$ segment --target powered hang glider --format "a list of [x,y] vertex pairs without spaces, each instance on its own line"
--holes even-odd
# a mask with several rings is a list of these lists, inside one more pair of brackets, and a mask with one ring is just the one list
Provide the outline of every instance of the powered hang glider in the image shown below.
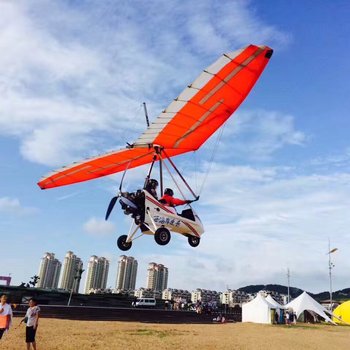
[[170,239],[170,230],[187,236],[190,246],[197,246],[204,230],[199,218],[191,207],[178,214],[155,199],[146,189],[147,182],[150,178],[154,163],[159,161],[161,173],[161,191],[163,195],[162,176],[162,163],[167,167],[163,161],[167,159],[196,199],[198,199],[172,161],[172,157],[198,149],[214,132],[224,124],[244,100],[258,79],[272,55],[273,50],[266,46],[250,45],[243,49],[223,55],[200,74],[198,78],[183,91],[155,120],[137,140],[123,149],[82,161],[56,171],[41,179],[38,184],[41,189],[46,189],[73,184],[128,170],[146,164],[151,164],[144,188],[134,193],[123,193],[120,186],[118,195],[112,199],[106,214],[106,220],[119,197],[123,212],[133,217],[133,224],[128,235],[121,236],[118,240],[118,247],[122,250],[129,250],[135,235],[139,228],[142,234],[153,234],[157,243],[163,245],[167,244]]

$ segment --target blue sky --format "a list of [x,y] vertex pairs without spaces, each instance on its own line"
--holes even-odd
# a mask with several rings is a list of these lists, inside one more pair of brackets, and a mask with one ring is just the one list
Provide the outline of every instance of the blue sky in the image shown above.
[[[327,259],[328,237],[339,251],[334,254],[334,290],[349,287],[350,221],[348,213],[350,203],[349,72],[350,6],[347,1],[203,1],[197,2],[171,1],[32,1],[0,1],[0,171],[0,233],[4,251],[1,255],[0,275],[11,273],[15,284],[26,281],[37,272],[41,256],[47,251],[54,252],[61,262],[67,250],[73,250],[86,264],[90,255],[106,256],[111,262],[108,285],[114,287],[117,259],[121,253],[116,246],[116,238],[128,230],[128,219],[116,210],[107,224],[103,219],[109,201],[119,184],[120,175],[42,192],[36,185],[41,176],[63,165],[120,147],[135,140],[145,127],[142,102],[147,102],[150,118],[154,119],[201,71],[223,53],[234,51],[251,43],[268,45],[274,49],[274,55],[254,89],[226,126],[212,167],[196,207],[205,225],[206,231],[198,248],[192,249],[182,237],[175,235],[167,247],[158,247],[150,236],[136,240],[130,252],[139,262],[137,287],[145,286],[147,263],[153,261],[169,266],[169,287],[186,289],[203,288],[223,290],[227,287],[236,288],[249,284],[274,283],[286,284],[286,269],[290,268],[292,285],[314,292],[328,290]],[[198,190],[208,168],[209,155],[216,139],[215,135],[197,154],[179,157],[175,161]],[[131,191],[143,183],[145,167],[129,172],[124,185]]]

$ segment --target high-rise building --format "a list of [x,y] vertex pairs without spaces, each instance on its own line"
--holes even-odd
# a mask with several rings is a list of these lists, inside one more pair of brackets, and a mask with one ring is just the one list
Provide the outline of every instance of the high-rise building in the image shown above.
[[61,275],[60,288],[70,291],[73,289],[73,292],[77,293],[79,291],[80,279],[81,275],[80,272],[83,267],[83,263],[81,259],[75,255],[72,251],[68,251],[65,256],[63,264],[63,270]]
[[106,258],[93,255],[90,258],[88,264],[86,281],[85,286],[85,293],[88,294],[92,290],[101,290],[106,289],[108,273],[109,269],[109,262]]
[[38,276],[40,278],[37,284],[37,287],[42,288],[49,288],[56,289],[58,286],[59,277],[61,269],[61,262],[55,258],[55,254],[46,252],[42,258],[40,264]]
[[129,257],[124,255],[119,256],[117,276],[115,290],[135,290],[138,262],[133,257]]
[[153,290],[158,291],[162,291],[167,288],[168,280],[168,268],[161,264],[157,264],[153,262],[151,263],[150,263],[148,267],[147,284],[147,288]]

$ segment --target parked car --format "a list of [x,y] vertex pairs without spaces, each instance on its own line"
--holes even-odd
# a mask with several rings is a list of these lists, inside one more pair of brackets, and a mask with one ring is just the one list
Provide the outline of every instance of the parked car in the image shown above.
[[139,298],[134,302],[133,303],[134,305],[132,306],[139,307],[154,307],[156,306],[156,302],[155,298]]

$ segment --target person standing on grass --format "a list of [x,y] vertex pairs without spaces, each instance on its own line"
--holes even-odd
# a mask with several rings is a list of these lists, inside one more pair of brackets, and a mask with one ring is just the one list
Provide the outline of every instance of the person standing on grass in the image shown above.
[[1,339],[4,333],[9,330],[11,324],[12,318],[12,311],[11,307],[7,302],[7,295],[3,294],[0,299],[0,339]]
[[35,339],[36,333],[38,326],[38,322],[40,310],[39,306],[37,306],[37,301],[34,297],[29,300],[29,307],[26,313],[26,338],[27,350],[30,350],[31,344],[34,350],[36,350],[36,344]]
[[289,311],[286,311],[285,316],[285,323],[286,325],[290,325],[290,316]]

